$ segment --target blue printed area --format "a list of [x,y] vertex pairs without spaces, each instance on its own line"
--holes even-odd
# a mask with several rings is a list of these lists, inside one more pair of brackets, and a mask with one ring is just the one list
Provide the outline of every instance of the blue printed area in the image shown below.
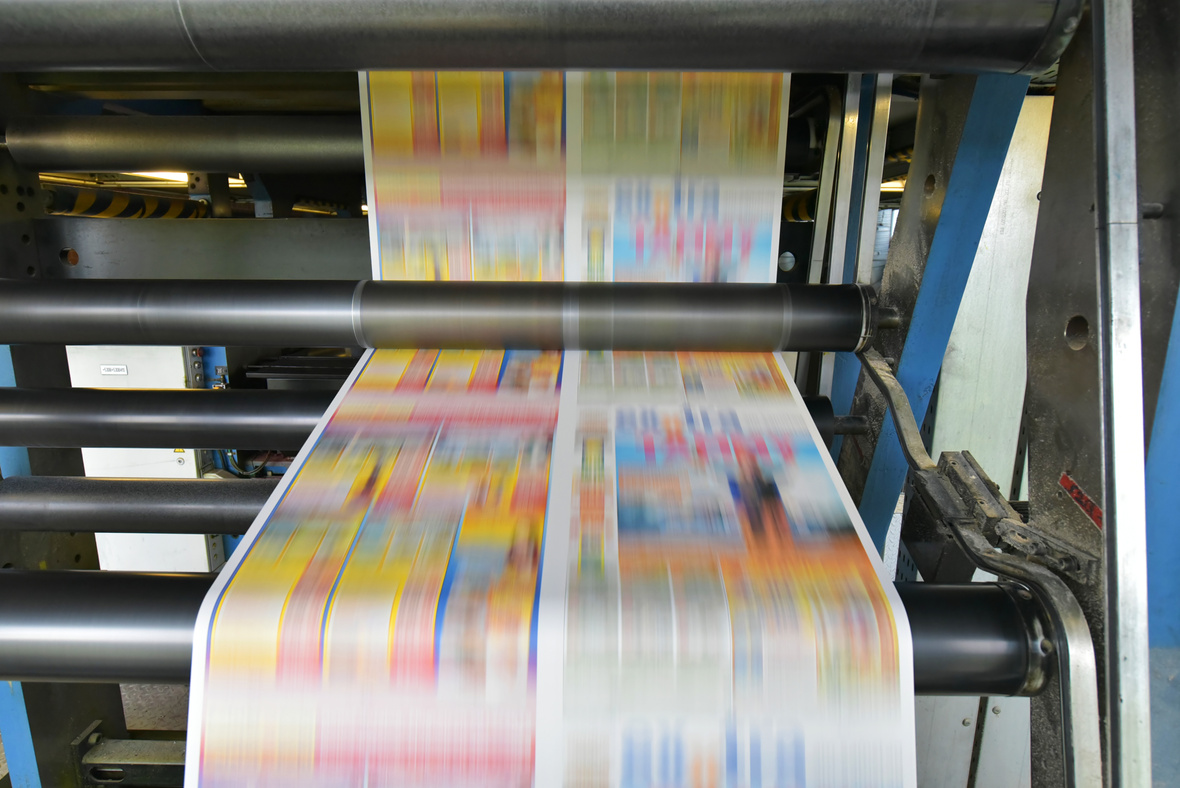
[[678,223],[675,219],[661,228],[651,221],[637,220],[631,223],[616,222],[613,228],[613,263],[616,279],[650,280],[665,277],[669,270],[679,275],[679,281],[704,282],[744,281],[749,277],[751,261],[769,260],[772,255],[772,228],[770,222]]
[[456,553],[462,531],[461,521],[451,545],[451,550],[447,563],[447,567],[441,587],[436,613],[435,630],[434,661],[434,668],[436,679],[439,672],[439,663],[442,650],[442,643],[443,629],[446,613],[452,590],[457,574],[462,575],[465,569],[463,560],[457,560]]
[[702,540],[716,546],[737,546],[777,534],[809,542],[853,535],[853,526],[816,446],[808,439],[799,440],[790,433],[743,435],[741,425],[725,411],[686,410],[683,417],[646,408],[617,410],[615,438],[616,455],[618,530],[620,539]]
[[[624,729],[620,744],[620,785],[624,788],[688,788],[693,785],[715,785],[729,788],[805,788],[806,778],[804,738],[801,732],[761,731],[756,727],[740,731],[732,718],[714,740],[699,735],[691,736],[686,746],[685,735],[678,723],[631,724]],[[762,733],[768,734],[763,742]]]
[[720,183],[714,178],[676,178],[662,183],[641,179],[620,179],[614,186],[612,229],[613,264],[616,280],[666,280],[697,282],[749,281],[752,262],[762,263],[778,256],[773,244],[774,222],[761,217],[743,203],[751,196],[740,193],[723,196]]

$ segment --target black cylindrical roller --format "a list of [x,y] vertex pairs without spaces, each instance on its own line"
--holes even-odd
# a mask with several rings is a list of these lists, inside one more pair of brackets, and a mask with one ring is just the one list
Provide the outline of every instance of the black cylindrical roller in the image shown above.
[[277,483],[275,479],[194,480],[121,479],[29,476],[8,478],[0,481],[0,530],[79,532],[116,532],[194,534],[244,534],[265,504]]
[[[1024,694],[1040,688],[1046,668],[1040,651],[1034,648],[1035,641],[1032,604],[1019,600],[1016,589],[1007,584],[979,583],[948,585],[920,583],[896,583],[896,587],[909,617],[913,642],[915,677],[927,694],[1007,695]],[[964,675],[973,677],[970,682],[964,682]]]
[[244,343],[261,346],[355,346],[352,304],[357,283],[344,281],[74,280],[29,282],[0,280],[0,343],[119,344],[235,346]]
[[0,570],[0,673],[26,680],[146,683],[180,683],[188,680],[192,655],[194,621],[214,575],[196,574],[155,574],[101,571],[36,571]]
[[222,116],[192,116],[170,117],[104,115],[79,117],[59,116],[11,118],[4,130],[9,151],[20,166],[35,171],[125,172],[158,171],[252,173],[292,173],[364,171],[360,117]]
[[875,314],[872,289],[853,285],[579,283],[131,280],[7,281],[0,282],[0,343],[213,345],[352,346],[387,348],[486,348],[763,351],[849,351],[861,349],[873,331]]
[[173,0],[8,0],[0,33],[0,71],[115,69],[250,71],[311,71],[387,69],[619,69],[910,72],[992,71],[1037,73],[1056,61],[1079,21],[1081,0],[776,0],[611,0],[480,0],[354,0],[344,3],[315,0]]
[[[195,618],[213,575],[179,575],[84,571],[68,572],[0,570],[0,680],[111,682],[183,682],[189,679]],[[985,583],[956,586],[898,583],[913,635],[915,688],[919,694],[1003,695],[1026,691],[1030,670],[1036,670],[1029,653],[1029,615],[1014,602],[1007,588]]]
[[222,448],[298,450],[330,404],[334,392],[262,391],[41,389],[0,388],[0,445],[36,447],[176,447],[210,449]]
[[834,437],[835,416],[830,399],[824,396],[803,396],[803,402],[810,416],[826,445],[830,447]]

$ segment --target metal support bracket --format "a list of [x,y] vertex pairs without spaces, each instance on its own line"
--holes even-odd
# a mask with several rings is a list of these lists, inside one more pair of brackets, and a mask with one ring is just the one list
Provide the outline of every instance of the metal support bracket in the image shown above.
[[[1096,662],[1089,628],[1079,603],[1063,580],[1048,567],[1030,559],[1026,551],[1003,552],[1007,543],[1000,532],[1023,536],[1021,529],[1027,528],[968,453],[945,453],[937,464],[928,456],[904,391],[886,361],[877,351],[868,350],[858,354],[865,371],[887,400],[892,419],[910,470],[907,481],[907,509],[904,521],[910,525],[910,536],[916,538],[910,549],[921,569],[935,556],[934,572],[961,570],[967,564],[1018,582],[1043,606],[1047,627],[1039,648],[1046,659],[1056,655],[1056,687],[1060,700],[1059,716],[1061,755],[1068,786],[1101,786],[1103,782]],[[934,556],[924,547],[935,544]]]
[[124,786],[150,786],[154,788],[179,788],[183,783],[186,742],[182,739],[114,739],[105,737],[102,732],[102,720],[95,720],[70,744],[77,770],[78,785],[88,788],[113,785]]

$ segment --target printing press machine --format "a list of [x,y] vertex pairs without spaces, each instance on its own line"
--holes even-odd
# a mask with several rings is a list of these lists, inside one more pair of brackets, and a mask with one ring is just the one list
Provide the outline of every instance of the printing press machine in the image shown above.
[[[983,785],[988,762],[1005,757],[985,732],[1007,696],[1029,696],[1027,754],[1032,786],[1179,785],[1180,756],[1157,743],[1175,739],[1177,708],[1176,580],[1168,575],[1177,540],[1164,494],[1170,438],[1180,439],[1180,341],[1169,346],[1180,269],[1171,262],[1177,165],[1165,152],[1180,121],[1174,91],[1180,18],[1165,4],[1116,0],[942,0],[620,0],[295,2],[190,0],[0,1],[0,341],[0,456],[0,729],[14,786],[180,785],[184,742],[127,733],[118,684],[187,682],[195,618],[212,574],[100,571],[94,534],[243,535],[363,347],[788,351],[796,354],[796,379],[875,541],[898,564],[898,587],[913,629],[917,693],[967,699],[961,776],[920,776],[923,785]],[[358,69],[761,70],[793,73],[778,285],[370,282]],[[930,425],[957,406],[934,393],[989,215],[1024,101],[1029,92],[1054,96],[1035,228],[1028,216],[1027,366],[1011,489],[1002,492],[968,450],[931,455]],[[68,348],[95,345],[174,347],[187,390],[72,388]],[[223,480],[85,478],[79,447],[170,450],[186,446],[203,476],[215,463]],[[884,199],[898,200],[887,263],[873,276],[874,231]],[[917,112],[891,121],[889,108],[907,104]]]

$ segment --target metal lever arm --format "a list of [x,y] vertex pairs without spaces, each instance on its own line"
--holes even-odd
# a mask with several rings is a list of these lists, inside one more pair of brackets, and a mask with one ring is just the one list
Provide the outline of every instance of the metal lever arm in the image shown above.
[[911,468],[910,483],[930,511],[937,513],[940,525],[976,567],[1024,584],[1043,606],[1050,631],[1041,645],[1046,656],[1055,652],[1060,693],[1060,715],[1065,775],[1070,786],[1102,786],[1103,774],[1101,757],[1096,663],[1090,631],[1078,601],[1061,578],[1046,567],[1026,559],[1002,553],[988,537],[990,523],[997,508],[993,486],[967,453],[943,455],[943,462],[935,464],[927,452],[904,390],[879,352],[869,349],[857,354],[868,376],[886,398],[904,453]]

